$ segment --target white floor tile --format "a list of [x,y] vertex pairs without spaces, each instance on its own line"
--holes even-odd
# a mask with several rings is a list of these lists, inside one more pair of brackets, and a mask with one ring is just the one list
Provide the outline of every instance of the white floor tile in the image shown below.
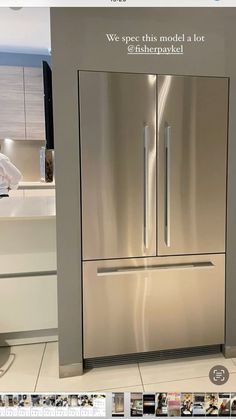
[[93,369],[83,374],[83,376],[59,379],[58,374],[58,350],[57,343],[48,343],[46,349],[38,381],[37,388],[37,392],[44,391],[66,391],[97,391],[107,389],[135,386],[142,386],[139,370],[137,364],[100,368]]
[[0,392],[4,391],[18,392],[16,391],[27,392],[33,392],[34,390],[45,346],[45,344],[35,344],[31,345],[13,346],[10,352],[15,354],[15,358],[14,362],[10,368],[3,377],[0,378]]
[[223,385],[215,385],[210,381],[208,377],[192,378],[192,379],[172,381],[168,382],[162,382],[149,384],[145,384],[144,387],[145,391],[152,392],[195,392],[235,392],[236,386],[236,373],[231,373],[229,379],[227,383]]
[[147,363],[143,363],[139,364],[142,378],[144,384],[149,384],[154,383],[171,381],[176,380],[188,379],[202,377],[208,377],[209,372],[211,368],[215,365],[222,365],[226,367],[231,372],[236,372],[236,366],[231,359],[225,359],[223,355],[218,354],[209,356],[180,359]]

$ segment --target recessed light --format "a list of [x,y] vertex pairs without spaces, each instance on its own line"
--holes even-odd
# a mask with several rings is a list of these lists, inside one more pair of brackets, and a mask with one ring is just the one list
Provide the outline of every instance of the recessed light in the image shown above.
[[21,7],[11,7],[9,8],[15,11],[17,11],[23,8]]

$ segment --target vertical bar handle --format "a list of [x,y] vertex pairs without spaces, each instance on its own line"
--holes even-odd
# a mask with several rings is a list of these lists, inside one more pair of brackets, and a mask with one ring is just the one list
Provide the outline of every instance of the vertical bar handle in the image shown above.
[[149,244],[148,229],[149,225],[148,218],[149,206],[148,208],[149,202],[149,133],[149,129],[148,125],[144,125],[144,133],[143,137],[144,143],[144,245],[147,250]]
[[165,196],[164,200],[165,210],[164,214],[165,212],[164,218],[165,216],[165,233],[164,231],[165,239],[165,243],[167,247],[170,247],[170,205],[171,183],[171,126],[167,125],[165,128],[165,133],[164,137],[165,147],[164,146],[165,152]]

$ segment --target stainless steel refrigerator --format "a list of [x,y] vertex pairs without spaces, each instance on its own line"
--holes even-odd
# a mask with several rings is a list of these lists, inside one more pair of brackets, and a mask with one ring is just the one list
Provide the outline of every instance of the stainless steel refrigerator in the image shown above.
[[83,329],[84,359],[220,344],[224,342],[226,183],[227,148],[228,78],[137,74],[79,71],[80,140],[81,152],[83,293]]

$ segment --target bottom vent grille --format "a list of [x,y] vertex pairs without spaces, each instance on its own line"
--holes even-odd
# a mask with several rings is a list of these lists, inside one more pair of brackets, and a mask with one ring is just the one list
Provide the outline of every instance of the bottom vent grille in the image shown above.
[[156,361],[181,358],[187,357],[200,356],[212,354],[216,354],[221,352],[221,345],[213,345],[209,346],[205,346],[185,348],[166,350],[147,352],[127,354],[118,355],[101,357],[91,358],[84,359],[84,368],[87,369],[116,365],[120,365],[128,363],[132,363]]

